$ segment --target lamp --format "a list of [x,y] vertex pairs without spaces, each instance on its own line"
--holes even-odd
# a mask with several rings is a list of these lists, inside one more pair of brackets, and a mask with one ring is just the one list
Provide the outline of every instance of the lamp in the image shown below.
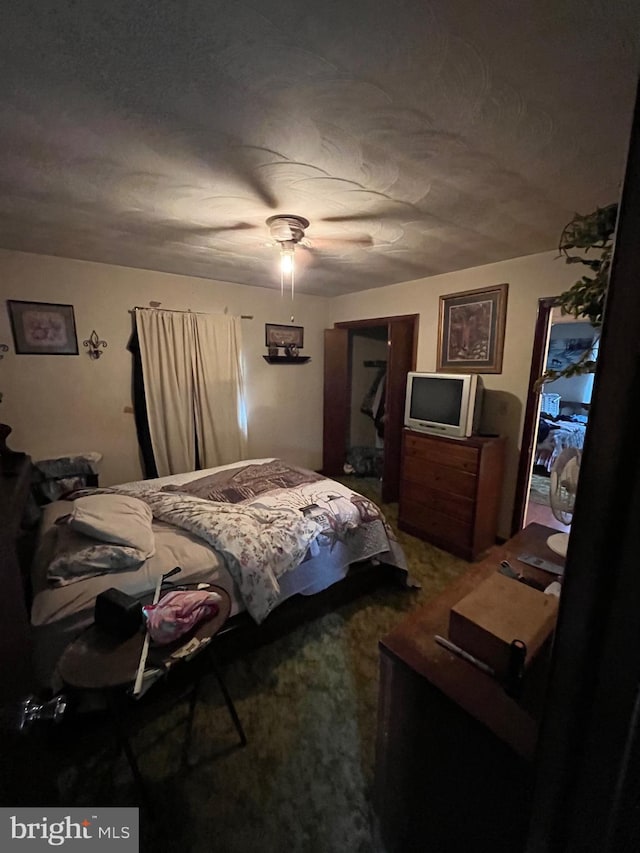
[[285,285],[290,287],[292,301],[295,293],[295,261],[294,256],[296,243],[308,244],[304,240],[305,230],[309,225],[309,221],[303,217],[291,214],[282,214],[269,217],[266,221],[270,234],[272,245],[278,246],[280,253],[280,269],[281,295],[284,295]]
[[293,301],[295,286],[295,263],[294,259],[295,245],[293,240],[280,242],[280,267],[281,289],[281,295],[284,295],[285,280],[289,282],[291,293],[291,298]]

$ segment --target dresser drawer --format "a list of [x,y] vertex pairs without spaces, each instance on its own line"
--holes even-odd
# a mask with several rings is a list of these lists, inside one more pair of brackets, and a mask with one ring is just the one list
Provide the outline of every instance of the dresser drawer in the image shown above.
[[419,530],[441,543],[451,543],[460,548],[466,548],[472,546],[473,528],[471,524],[452,517],[442,512],[437,511],[422,504],[400,504],[399,520],[403,523]]
[[417,458],[405,458],[403,477],[403,483],[413,483],[423,487],[428,486],[440,491],[467,498],[474,498],[476,494],[477,479],[474,473],[470,473],[463,470]]
[[474,501],[470,498],[440,491],[436,489],[427,487],[423,484],[406,481],[401,485],[400,504],[400,511],[407,505],[415,503],[423,507],[443,513],[464,522],[471,524],[474,514]]
[[479,449],[465,444],[431,437],[406,433],[404,446],[405,458],[405,466],[411,465],[415,459],[433,462],[473,473],[478,471]]

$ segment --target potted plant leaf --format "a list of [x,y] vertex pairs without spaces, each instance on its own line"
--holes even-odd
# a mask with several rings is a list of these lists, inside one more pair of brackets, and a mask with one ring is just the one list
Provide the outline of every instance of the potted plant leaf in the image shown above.
[[[586,215],[577,214],[564,228],[559,243],[559,252],[568,264],[582,264],[589,270],[567,290],[558,297],[557,304],[563,313],[578,318],[586,317],[595,329],[599,329],[602,324],[618,210],[618,204],[611,204]],[[595,372],[596,361],[592,358],[593,349],[589,348],[577,361],[558,370],[548,369],[535,384],[538,389],[545,383],[553,381],[561,377],[568,377]]]

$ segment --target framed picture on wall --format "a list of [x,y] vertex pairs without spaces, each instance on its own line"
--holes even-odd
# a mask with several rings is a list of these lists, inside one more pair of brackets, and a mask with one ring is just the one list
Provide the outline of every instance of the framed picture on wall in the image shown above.
[[502,284],[490,288],[461,292],[440,297],[437,364],[437,370],[444,372],[487,373],[502,373],[502,367],[508,291],[508,284]]
[[44,354],[77,355],[78,349],[73,305],[11,300],[7,300],[16,354]]
[[265,345],[268,347],[273,346],[278,347],[295,346],[299,349],[302,349],[304,344],[304,328],[299,326],[270,324],[265,324]]

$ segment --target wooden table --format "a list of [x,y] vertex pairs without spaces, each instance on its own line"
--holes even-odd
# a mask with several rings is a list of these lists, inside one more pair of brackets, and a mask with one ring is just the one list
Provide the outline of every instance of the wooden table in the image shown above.
[[518,554],[527,553],[561,565],[563,561],[546,546],[546,539],[554,530],[534,523],[491,552],[486,559],[475,565],[433,601],[414,611],[380,642],[380,683],[376,761],[375,798],[381,833],[390,853],[415,850],[451,851],[484,849],[517,853],[526,828],[530,776],[543,700],[548,654],[541,654],[525,675],[522,696],[517,700],[507,695],[499,682],[436,643],[434,635],[447,636],[450,607],[499,569],[501,560],[508,559],[512,566],[534,580],[550,583],[557,577],[517,561]]

